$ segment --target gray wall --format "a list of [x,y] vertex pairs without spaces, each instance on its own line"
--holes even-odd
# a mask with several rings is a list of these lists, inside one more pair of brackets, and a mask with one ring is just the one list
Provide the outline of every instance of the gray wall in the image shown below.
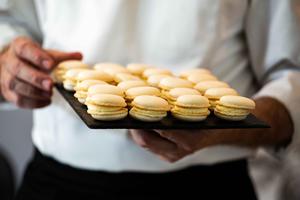
[[16,183],[19,184],[22,178],[24,169],[28,161],[31,157],[33,150],[31,139],[32,116],[32,112],[27,110],[22,110],[6,111],[0,110],[0,149],[4,150],[6,154],[11,162],[13,169],[15,173]]

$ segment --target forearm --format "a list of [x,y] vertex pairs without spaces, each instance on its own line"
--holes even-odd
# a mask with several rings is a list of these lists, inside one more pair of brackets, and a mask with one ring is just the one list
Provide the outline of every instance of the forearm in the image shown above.
[[266,97],[267,98],[261,98],[256,100],[256,108],[253,113],[254,115],[268,123],[272,127],[268,129],[256,129],[234,130],[227,130],[219,134],[220,143],[223,144],[252,147],[265,146],[282,146],[288,144],[292,136],[293,132],[293,123],[289,114],[284,105],[283,105],[275,99]]

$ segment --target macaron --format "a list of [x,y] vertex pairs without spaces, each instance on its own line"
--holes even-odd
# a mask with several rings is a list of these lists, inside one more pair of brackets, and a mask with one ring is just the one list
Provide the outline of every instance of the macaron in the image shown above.
[[90,71],[89,69],[83,68],[82,69],[78,68],[79,69],[71,69],[67,70],[63,78],[64,79],[63,84],[64,88],[69,91],[74,91],[74,87],[76,86],[77,82],[77,78],[79,74],[80,73],[86,71]]
[[129,113],[131,117],[138,120],[148,122],[153,122],[162,120],[166,115],[167,117],[167,111],[169,111],[169,106],[168,102],[164,99],[160,97],[147,95],[143,95],[135,98],[132,103],[133,107],[131,109]]
[[116,83],[119,83],[123,81],[136,80],[141,80],[139,77],[128,73],[117,73],[116,75],[115,73],[114,80]]
[[119,70],[125,69],[125,67],[119,64],[115,63],[103,62],[105,63],[99,63],[95,64],[93,68],[96,70],[98,70],[102,71],[106,69],[121,69]]
[[77,77],[77,81],[80,83],[81,81],[88,80],[99,80],[104,81],[108,83],[112,83],[114,80],[114,78],[108,74],[102,71],[92,70],[88,70],[90,71],[84,71],[79,73]]
[[167,91],[172,89],[175,88],[193,88],[193,84],[190,81],[183,79],[175,77],[168,77],[164,78],[160,81],[159,86],[162,90],[167,90]]
[[136,87],[128,89],[125,93],[125,98],[128,105],[131,106],[131,103],[134,98],[138,96],[147,95],[156,96],[160,96],[161,94],[159,89],[154,87],[148,86],[143,86],[141,87]]
[[216,107],[217,103],[222,96],[230,95],[237,96],[238,94],[239,93],[235,90],[231,88],[211,88],[207,90],[206,91],[204,95],[204,96],[208,98],[210,103],[210,109],[212,110]]
[[75,88],[74,88],[76,92],[75,92],[74,96],[77,98],[80,103],[84,104],[87,97],[87,92],[89,88],[90,87],[94,85],[103,84],[107,84],[106,82],[99,80],[85,80],[77,84]]
[[138,76],[142,76],[144,71],[147,69],[151,68],[155,68],[152,66],[147,64],[137,63],[131,63],[127,65],[127,70],[132,74]]
[[165,99],[169,102],[170,105],[174,106],[176,101],[178,97],[185,95],[201,95],[200,92],[195,89],[189,88],[176,88],[172,89],[170,91],[166,91],[164,94]]
[[167,69],[157,68],[149,68],[151,69],[146,69],[143,73],[143,78],[148,79],[148,77],[149,77],[153,75],[163,74],[168,75],[172,75],[172,72],[171,71]]
[[128,115],[128,111],[126,107],[126,104],[125,99],[117,95],[107,94],[95,94],[97,95],[90,96],[86,98],[87,111],[94,119],[104,121],[108,121],[119,120],[124,118]]
[[103,85],[105,84],[100,85],[99,84],[89,87],[87,95],[90,96],[92,96],[96,94],[111,94],[119,96],[124,97],[124,94],[123,90],[116,86],[107,84]]
[[200,74],[194,73],[196,74],[189,75],[186,79],[190,81],[195,84],[200,83],[198,82],[209,81],[214,81],[218,80],[217,77],[213,76],[215,75],[207,74]]
[[228,95],[229,96],[224,96],[220,98],[214,111],[214,114],[218,117],[222,119],[234,121],[237,121],[245,119],[250,113],[251,110],[255,109],[255,102],[252,100],[248,98],[240,96],[236,96]]
[[171,75],[167,74],[158,74],[156,75],[152,75],[148,77],[147,82],[150,86],[157,87],[159,87],[159,84],[162,79],[167,77],[171,77]]
[[129,89],[131,88],[143,86],[147,86],[146,82],[142,80],[127,80],[129,81],[124,81],[120,82],[117,86],[118,87],[124,91],[124,92]]
[[211,74],[211,73],[208,69],[200,68],[192,68],[194,69],[189,69],[182,71],[179,75],[180,77],[185,79],[189,76],[195,74]]
[[198,90],[202,95],[204,95],[206,91],[207,90],[211,88],[227,88],[231,87],[226,83],[221,81],[203,81],[205,82],[200,82],[195,85],[194,88]]
[[209,109],[209,102],[207,98],[203,96],[199,95],[183,95],[179,97],[178,97],[175,103],[175,106],[171,110],[172,115],[176,118],[180,120],[187,121],[201,121],[205,120],[210,113]]
[[67,60],[69,61],[64,61],[59,63],[53,72],[55,81],[60,83],[64,81],[64,76],[67,70],[72,69],[85,69],[89,68],[89,65],[86,64],[81,61],[75,60]]

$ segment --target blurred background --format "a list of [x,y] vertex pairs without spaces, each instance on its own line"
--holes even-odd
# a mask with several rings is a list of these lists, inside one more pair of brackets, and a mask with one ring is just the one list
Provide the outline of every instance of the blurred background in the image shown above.
[[14,110],[0,110],[0,154],[3,154],[8,160],[12,168],[15,181],[16,188],[20,183],[24,169],[28,161],[31,157],[33,151],[33,147],[31,139],[32,115],[32,111],[16,109]]

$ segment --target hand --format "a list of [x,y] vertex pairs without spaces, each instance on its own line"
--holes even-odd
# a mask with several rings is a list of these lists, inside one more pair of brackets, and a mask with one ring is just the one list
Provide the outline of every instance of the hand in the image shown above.
[[221,143],[220,130],[151,130],[130,130],[130,134],[134,142],[140,146],[156,154],[163,160],[170,162],[174,162],[179,160],[186,156],[206,147],[214,145],[217,145]]
[[279,146],[279,147],[287,145],[291,139],[293,131],[293,124],[290,116],[284,105],[275,99],[268,97],[264,97],[256,100],[256,108],[253,112],[256,116],[265,121],[272,127],[268,129],[234,129],[186,130],[130,130],[130,134],[135,143],[144,148],[156,154],[162,159],[171,162],[177,161],[193,153],[206,147],[218,145],[228,145],[241,146],[251,148],[255,148],[259,146]]
[[49,74],[57,64],[59,62],[70,59],[82,59],[82,55],[79,53],[68,53],[51,50],[44,50],[39,45],[28,38],[18,36],[0,56],[0,83],[2,95],[6,100],[13,103],[22,108],[40,108],[49,105],[51,101],[53,82]]

